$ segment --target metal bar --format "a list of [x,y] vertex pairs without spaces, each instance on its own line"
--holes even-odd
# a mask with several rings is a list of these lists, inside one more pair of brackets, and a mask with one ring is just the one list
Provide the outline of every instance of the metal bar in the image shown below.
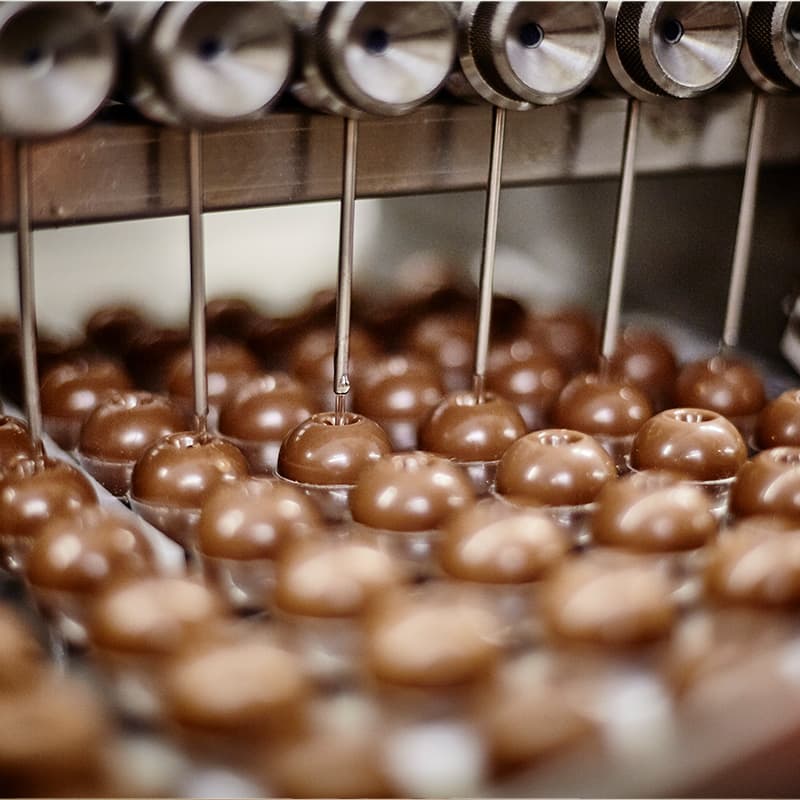
[[190,325],[195,423],[198,430],[204,431],[207,425],[208,407],[208,397],[206,351],[206,300],[203,225],[202,217],[203,209],[203,196],[202,148],[201,133],[196,129],[190,129],[187,134],[187,162],[189,205],[190,292]]
[[635,185],[636,159],[641,104],[639,100],[629,98],[626,118],[620,174],[620,184],[617,205],[615,228],[601,350],[601,354],[606,361],[613,355],[616,345],[630,240],[631,224]]
[[758,181],[765,129],[766,109],[765,96],[760,92],[754,92],[753,98],[742,191],[740,202],[727,304],[721,344],[723,348],[734,348],[738,345],[741,317],[752,245],[752,238],[758,187]]
[[338,425],[345,410],[345,398],[350,389],[349,373],[349,348],[352,286],[357,153],[358,143],[358,123],[355,119],[345,118],[340,219],[338,275],[336,303],[336,343],[334,357],[334,391],[336,398],[335,419]]
[[31,440],[40,457],[44,455],[42,440],[42,424],[37,357],[37,329],[34,279],[32,257],[32,238],[30,208],[30,155],[28,142],[17,140],[15,148],[15,157],[17,193],[17,257],[21,354],[25,407]]
[[473,386],[477,402],[483,402],[485,377],[488,355],[491,323],[498,217],[502,175],[506,120],[507,110],[493,106],[491,146],[484,219],[482,257],[479,279],[479,300],[478,304],[474,361]]

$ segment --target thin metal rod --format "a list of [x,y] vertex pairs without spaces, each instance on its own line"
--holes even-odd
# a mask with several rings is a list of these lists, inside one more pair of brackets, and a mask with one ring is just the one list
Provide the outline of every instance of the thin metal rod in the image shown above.
[[336,301],[336,337],[334,363],[335,423],[342,423],[346,406],[345,399],[350,390],[349,369],[350,324],[353,269],[355,200],[356,194],[356,174],[358,135],[358,120],[345,117],[342,184],[340,215],[338,278]]
[[189,129],[187,139],[187,160],[189,207],[190,287],[190,325],[195,423],[198,431],[205,431],[207,427],[208,403],[206,348],[206,298],[202,206],[202,144],[200,131],[196,129]]
[[604,362],[611,358],[616,348],[621,308],[630,241],[635,182],[635,166],[641,105],[639,99],[629,98],[627,107],[620,174],[620,183],[617,204],[614,239],[613,244],[601,352]]
[[474,360],[473,386],[477,403],[484,402],[484,388],[490,336],[499,205],[503,164],[506,110],[495,106],[492,113],[492,135],[484,220],[482,258],[479,279],[479,300],[478,304]]
[[754,219],[757,196],[759,172],[765,128],[766,108],[766,97],[760,92],[755,92],[753,97],[742,191],[740,202],[736,235],[724,326],[721,344],[723,348],[733,348],[738,345],[741,317],[751,251]]
[[28,143],[18,139],[15,150],[15,157],[17,192],[17,258],[22,372],[26,413],[31,440],[39,457],[43,457],[42,428],[39,381],[37,363],[37,332],[35,292],[32,257],[32,239],[30,209],[30,155]]

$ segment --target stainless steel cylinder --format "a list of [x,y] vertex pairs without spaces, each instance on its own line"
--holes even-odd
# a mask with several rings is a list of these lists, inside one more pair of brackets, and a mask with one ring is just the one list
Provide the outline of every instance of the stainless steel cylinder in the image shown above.
[[513,110],[525,110],[534,105],[551,105],[574,97],[592,80],[602,61],[605,41],[604,19],[599,4],[594,2],[467,2],[462,4],[459,15],[459,62],[462,72],[452,75],[447,87],[455,94],[465,96],[475,93],[492,104]]
[[689,98],[698,96],[712,90],[720,84],[736,64],[744,36],[743,20],[738,5],[732,2],[609,2],[605,8],[606,28],[606,57],[611,73],[625,91],[640,100],[649,100],[666,97]]
[[116,66],[116,49],[113,34],[99,13],[89,3],[33,2],[8,2],[0,4],[0,134],[18,139],[61,134],[82,125],[95,115],[106,99],[113,84]]
[[276,101],[288,83],[294,60],[294,29],[281,4],[272,2],[152,2],[148,3],[113,3],[108,15],[125,45],[125,61],[122,93],[141,113],[158,122],[202,127],[256,116]]
[[300,77],[292,89],[297,98],[310,107],[352,117],[368,114],[394,116],[409,112],[433,96],[443,84],[454,62],[456,49],[455,13],[450,4],[441,2],[371,2],[288,3],[302,32],[302,65]]
[[750,79],[763,91],[775,93],[797,90],[800,86],[800,3],[772,2],[743,2],[741,6],[744,19],[745,33],[741,55],[741,63]]

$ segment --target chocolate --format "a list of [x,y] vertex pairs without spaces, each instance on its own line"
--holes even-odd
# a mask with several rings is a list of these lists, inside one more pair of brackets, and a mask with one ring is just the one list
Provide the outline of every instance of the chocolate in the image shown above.
[[455,312],[441,311],[423,316],[409,329],[405,343],[407,351],[418,353],[435,364],[440,374],[446,390],[451,391],[469,388],[473,365],[475,340],[475,324],[474,315],[466,312]]
[[669,404],[674,391],[678,370],[677,360],[672,348],[667,340],[653,331],[628,326],[623,328],[616,344],[616,348],[608,364],[610,372],[614,377],[624,383],[632,385],[648,396],[655,408],[660,409]]
[[758,413],[764,406],[766,402],[764,386],[760,376],[755,368],[740,360],[720,356],[716,356],[707,360],[689,363],[681,369],[676,383],[675,398],[677,405],[711,410],[730,418],[742,417]]
[[510,402],[492,393],[485,393],[484,402],[477,402],[475,395],[472,391],[459,391],[445,397],[422,425],[419,432],[419,440],[421,448],[445,457],[464,462],[497,461],[511,444],[526,432],[525,423],[516,407]]
[[250,302],[240,297],[222,297],[209,300],[206,305],[206,323],[208,335],[212,337],[220,336],[232,339],[244,339],[248,336],[250,328],[259,317],[258,313]]
[[388,455],[363,468],[349,497],[350,509],[354,521],[371,528],[402,532],[428,531],[439,528],[448,515],[473,503],[475,495],[472,485],[465,473],[449,461],[423,452]]
[[35,588],[87,595],[98,591],[109,583],[131,577],[153,574],[156,568],[155,556],[149,543],[133,521],[95,506],[82,509],[68,518],[56,519],[47,524],[35,541],[28,557],[26,572],[27,579]]
[[46,429],[60,447],[69,450],[77,446],[82,424],[94,408],[114,391],[125,391],[133,388],[132,382],[126,371],[114,361],[102,358],[72,360],[53,366],[43,374],[41,386],[41,407]]
[[554,425],[563,428],[578,430],[593,436],[625,437],[635,434],[654,411],[646,395],[630,385],[593,373],[587,373],[574,378],[568,383],[559,396],[552,413]]
[[221,407],[218,427],[221,434],[232,439],[250,442],[279,442],[293,429],[317,410],[316,403],[305,386],[285,373],[273,373],[248,380],[231,395]]
[[800,604],[800,529],[781,520],[754,518],[728,529],[709,550],[705,570],[706,590],[714,597],[727,603],[759,607],[794,607]]
[[700,488],[687,484],[683,474],[652,470],[627,475],[604,486],[597,498],[597,507],[591,521],[592,536],[596,543],[641,552],[670,552],[694,549],[703,546],[716,534],[717,524],[709,498]]
[[[219,339],[209,341],[206,352],[207,368],[208,400],[210,405],[218,407],[227,401],[241,385],[261,372],[259,363],[255,356],[239,343]],[[168,393],[191,403],[194,392],[192,355],[190,349],[173,356],[167,367],[165,383]]]
[[573,374],[591,369],[595,366],[600,342],[598,327],[594,319],[585,311],[579,308],[567,308],[551,312],[535,314],[527,321],[527,330],[534,340],[542,343],[560,362],[567,374]]
[[368,620],[366,662],[373,676],[383,683],[398,686],[440,690],[450,687],[455,688],[474,683],[489,674],[499,656],[497,637],[499,625],[493,614],[463,591],[451,585],[430,585],[422,590],[399,590],[387,596],[375,607]]
[[714,411],[695,408],[678,408],[660,412],[645,423],[635,437],[631,454],[631,464],[635,470],[661,469],[678,471],[697,481],[714,481],[733,477],[747,459],[747,448],[741,435],[732,423]]
[[761,452],[744,464],[738,472],[731,490],[730,501],[730,510],[739,517],[767,514],[795,518],[800,525],[800,447],[776,447]]
[[454,579],[489,584],[517,584],[539,580],[562,560],[568,550],[568,543],[563,533],[552,520],[534,511],[518,512],[498,500],[484,500],[476,505],[462,510],[450,516],[443,528],[436,550],[438,562],[444,573]]
[[285,546],[295,540],[304,538],[321,529],[323,524],[318,514],[307,498],[292,487],[278,481],[251,478],[229,484],[221,484],[212,489],[204,500],[197,529],[198,545],[203,555],[215,558],[243,560],[274,559]]
[[126,366],[138,386],[155,391],[165,390],[166,368],[172,359],[185,350],[189,343],[188,331],[184,329],[154,328],[146,327],[137,333],[131,342],[125,357]]
[[287,547],[278,560],[274,596],[275,605],[281,612],[306,617],[343,619],[363,616],[380,595],[399,585],[402,578],[397,564],[385,553],[373,545],[357,540],[339,540],[328,538],[315,538],[296,542]]
[[312,416],[289,433],[284,440],[279,453],[278,470],[280,477],[303,484],[330,486],[351,486],[355,484],[362,469],[391,451],[391,443],[383,430],[374,422],[358,414],[344,413],[341,425],[336,423],[334,412],[324,412]]
[[28,428],[24,422],[14,417],[2,415],[0,419],[0,469],[5,464],[19,457],[31,457],[35,455]]
[[221,599],[213,592],[198,582],[184,578],[162,577],[147,577],[110,586],[103,590],[93,603],[90,616],[90,637],[95,646],[108,650],[135,655],[169,655],[206,633],[208,629],[222,619],[223,607]]
[[132,342],[140,331],[147,326],[146,321],[136,308],[125,305],[114,305],[100,308],[91,315],[86,322],[85,329],[87,338],[97,349],[114,356],[123,356],[128,350]]
[[137,501],[168,508],[199,509],[209,491],[220,484],[233,482],[248,475],[247,462],[239,450],[227,441],[204,432],[180,432],[165,436],[149,447],[138,460],[133,471],[131,485],[131,497]]
[[47,662],[44,651],[20,615],[6,605],[0,605],[0,698],[9,693],[19,693],[32,687],[43,677]]
[[550,429],[529,433],[508,448],[498,466],[496,485],[498,493],[515,503],[537,506],[577,506],[593,502],[604,485],[616,478],[617,472],[613,461],[598,442],[586,434],[577,431],[558,429]]
[[545,584],[540,596],[542,615],[549,634],[559,641],[605,646],[625,646],[646,644],[663,638],[670,632],[675,618],[675,609],[669,582],[657,565],[625,555],[598,552],[568,560]]
[[760,413],[756,424],[755,435],[755,441],[758,446],[763,449],[780,446],[800,446],[800,389],[792,389],[783,393],[777,398],[770,402]]

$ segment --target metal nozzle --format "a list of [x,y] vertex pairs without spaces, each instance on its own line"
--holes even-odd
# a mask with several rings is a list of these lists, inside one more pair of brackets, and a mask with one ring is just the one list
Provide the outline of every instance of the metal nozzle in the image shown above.
[[409,112],[433,96],[443,84],[451,69],[456,53],[455,15],[449,4],[441,2],[334,2],[330,3],[298,4],[304,39],[304,58],[302,81],[294,88],[298,98],[309,105],[335,113],[356,117],[362,114],[394,116]]
[[115,3],[109,15],[120,31],[128,49],[128,72],[125,91],[131,101],[142,113],[156,121],[200,127],[251,117],[268,107],[279,97],[289,80],[294,58],[294,32],[291,22],[280,4],[271,2],[170,2],[144,4]]
[[741,55],[741,63],[751,80],[760,90],[776,93],[800,89],[800,3],[762,2],[744,2],[741,7],[744,17],[745,33]]
[[459,61],[466,80],[473,90],[492,104],[515,110],[525,110],[533,104],[548,105],[566,100],[576,95],[591,81],[602,61],[605,39],[604,21],[599,5],[593,2],[469,2],[462,5],[459,17]]
[[94,116],[107,98],[113,84],[116,68],[116,49],[113,34],[101,15],[88,3],[34,2],[0,3],[0,134],[11,137],[24,138],[62,134],[83,124]]
[[664,97],[687,98],[699,96],[716,88],[735,66],[743,40],[743,24],[738,5],[732,2],[608,2],[605,12],[607,30],[606,55],[609,68],[622,88],[637,99],[646,100]]

